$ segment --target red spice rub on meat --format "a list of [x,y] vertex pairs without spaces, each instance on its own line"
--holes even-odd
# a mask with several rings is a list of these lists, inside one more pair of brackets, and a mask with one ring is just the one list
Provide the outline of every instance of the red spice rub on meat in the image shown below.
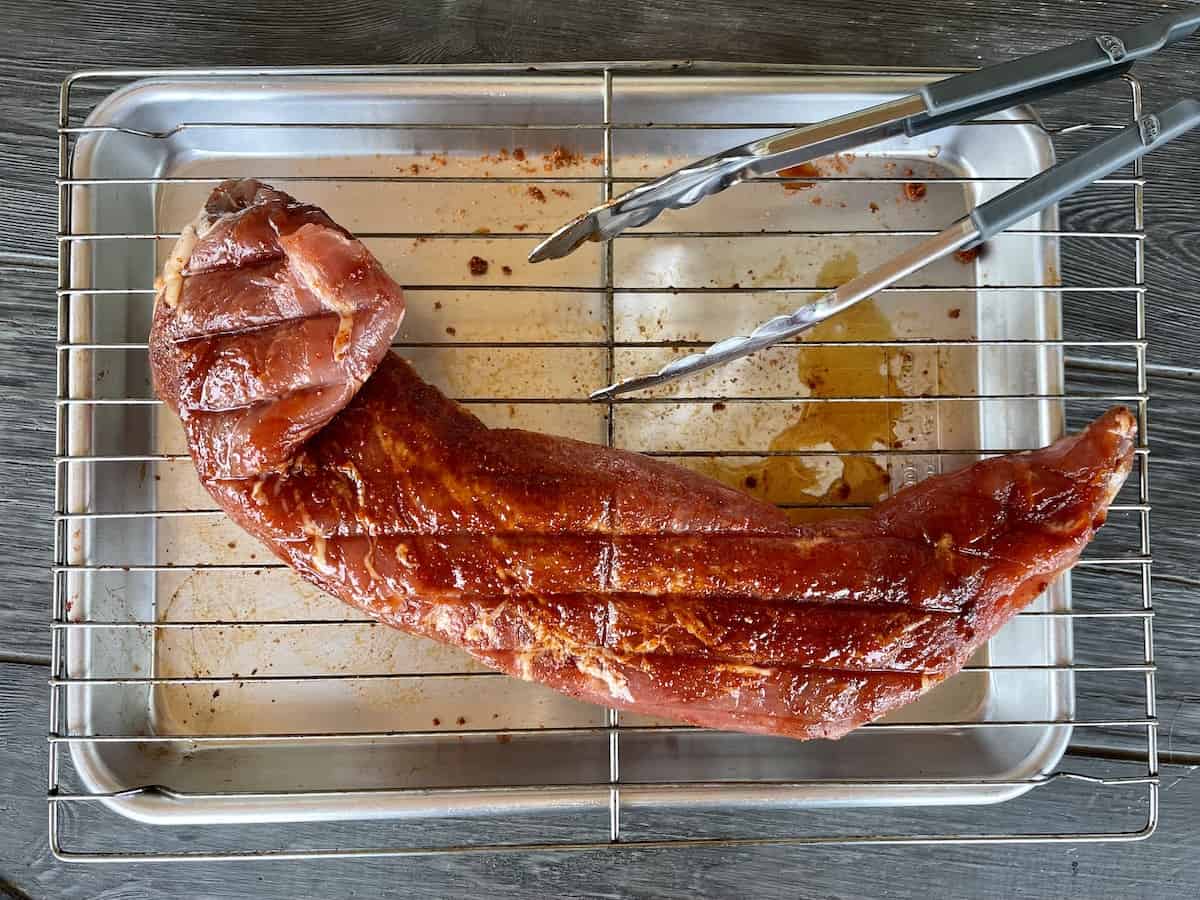
[[859,518],[797,527],[779,510],[682,468],[633,453],[515,429],[491,429],[425,381],[388,347],[404,310],[400,291],[363,247],[319,211],[254,181],[222,184],[191,234],[185,233],[159,290],[150,345],[156,390],[183,420],[201,480],[226,513],[308,580],[387,624],[457,645],[490,666],[589,701],[705,726],[809,738],[835,737],[905,704],[958,670],[977,647],[1077,559],[1131,467],[1135,424],[1128,410],[1112,409],[1084,431],[1037,452],[994,458],[906,489]]

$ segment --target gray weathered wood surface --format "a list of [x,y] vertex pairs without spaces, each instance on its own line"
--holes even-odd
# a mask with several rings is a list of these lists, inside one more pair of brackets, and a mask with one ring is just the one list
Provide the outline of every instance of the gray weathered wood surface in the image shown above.
[[[1154,364],[1152,422],[1156,626],[1164,766],[1163,827],[1148,844],[1105,846],[744,850],[387,861],[83,868],[55,863],[46,851],[44,784],[48,586],[52,450],[55,124],[58,81],[75,69],[128,65],[286,64],[684,58],[849,64],[971,65],[1046,47],[1105,24],[1120,27],[1159,13],[1162,3],[1014,1],[1002,5],[950,0],[935,7],[906,0],[888,6],[854,0],[805,6],[773,0],[686,4],[661,0],[515,0],[447,0],[438,3],[170,2],[64,1],[52,4],[0,3],[8,39],[0,49],[0,526],[0,563],[6,576],[0,614],[0,893],[20,897],[305,896],[318,881],[327,895],[470,896],[507,893],[616,896],[776,896],[1185,897],[1200,893],[1199,840],[1191,818],[1200,796],[1190,768],[1200,761],[1200,686],[1193,661],[1200,643],[1195,552],[1200,516],[1195,499],[1199,372],[1193,355],[1200,335],[1200,230],[1194,205],[1200,186],[1195,164],[1200,141],[1195,135],[1147,161],[1149,330]],[[1150,107],[1196,92],[1200,39],[1138,66]],[[1080,732],[1066,766],[1095,771],[1098,757],[1137,753],[1138,735]],[[1134,662],[1142,652],[1135,634],[1109,630],[1105,639],[1080,642],[1090,662]],[[1010,827],[1032,829],[1058,812],[1039,793],[998,813]],[[1133,693],[1080,686],[1088,708],[1129,710]],[[1100,199],[1072,204],[1069,215],[1085,225],[1110,221],[1112,211]],[[1083,315],[1078,336],[1101,336],[1111,327],[1116,311],[1097,307]],[[1085,260],[1089,276],[1104,277],[1106,259]],[[1070,112],[1084,118],[1095,112],[1083,98]],[[947,820],[970,826],[971,812],[956,811]],[[185,828],[167,839],[182,847],[192,838]],[[882,813],[879,828],[894,827],[894,813]]]

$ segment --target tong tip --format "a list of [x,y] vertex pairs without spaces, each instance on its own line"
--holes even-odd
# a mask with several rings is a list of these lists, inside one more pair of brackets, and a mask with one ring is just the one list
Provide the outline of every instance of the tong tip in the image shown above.
[[593,392],[589,396],[589,400],[597,402],[609,402],[614,400],[620,395],[638,391],[671,381],[676,377],[661,371],[655,374],[638,376],[622,381],[614,383]]
[[535,263],[550,259],[557,259],[567,256],[583,243],[589,240],[595,241],[600,240],[599,224],[595,211],[589,211],[567,223],[537,245],[530,253],[528,257],[529,262]]

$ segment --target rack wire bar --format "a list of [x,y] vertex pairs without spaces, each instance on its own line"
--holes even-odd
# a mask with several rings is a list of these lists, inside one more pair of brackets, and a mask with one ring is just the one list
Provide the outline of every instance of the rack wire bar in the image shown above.
[[[748,130],[783,130],[815,123],[788,122],[705,123],[701,122],[635,123],[602,122],[598,123],[481,123],[408,122],[400,123],[310,121],[306,122],[184,122],[167,131],[153,132],[118,126],[72,126],[59,129],[59,134],[118,133],[162,141],[188,129],[270,129],[387,130],[514,131],[600,131],[608,135],[615,131]],[[1118,130],[1121,126],[1110,123],[1088,123],[1065,129],[1048,128],[1033,120],[993,120],[979,119],[965,124],[969,127],[992,126],[1010,127],[1014,124],[1037,124],[1051,134],[1063,134],[1082,129],[1097,130]],[[763,180],[779,180],[774,176],[755,176]],[[611,78],[611,70],[601,77]]]
[[[974,340],[889,339],[885,340],[800,341],[784,340],[774,346],[801,348],[882,348],[901,347],[934,348],[957,347],[1076,348],[1134,349],[1145,344],[1145,340],[978,339]],[[394,349],[438,348],[462,349],[467,348],[492,349],[510,348],[525,349],[583,349],[608,347],[608,341],[599,341],[396,341],[390,346]],[[147,351],[145,342],[66,342],[54,348],[60,352],[75,351]],[[711,341],[681,339],[677,340],[612,341],[613,348],[687,348],[711,346]]]
[[[83,794],[57,794],[50,798],[52,802],[67,803],[86,802],[132,796],[143,793],[154,793],[176,798],[209,799],[240,798],[262,800],[284,797],[371,796],[390,795],[468,794],[483,792],[498,795],[525,788],[519,787],[479,785],[463,787],[421,787],[353,789],[344,791],[302,790],[239,792],[214,792],[182,791],[156,786]],[[1140,785],[1154,782],[1151,776],[1099,777],[1081,773],[1061,771],[1023,779],[958,779],[899,781],[881,782],[892,786],[907,787],[949,783],[967,786],[1014,786],[1049,783],[1053,781],[1072,781],[1105,786]],[[624,782],[625,789],[679,790],[708,789],[733,786],[785,788],[806,785],[845,787],[881,783],[870,779],[816,780],[794,780],[766,779],[751,781],[728,779],[708,782]],[[568,792],[580,788],[608,788],[608,782],[572,784],[544,784],[537,787],[548,792]]]
[[[131,630],[138,629],[170,630],[175,629],[211,629],[301,627],[335,627],[339,626],[382,627],[382,623],[369,619],[311,619],[252,620],[180,620],[158,621],[133,620],[129,621],[87,620],[54,621],[49,624],[51,628],[59,630],[117,629]],[[1040,617],[1078,619],[1153,618],[1153,610],[1138,609],[1132,610],[1109,610],[1028,610],[1021,612],[1019,616],[1035,618]]]
[[[811,294],[825,290],[827,285],[798,285],[740,287],[724,286],[619,286],[614,289],[616,293],[631,294],[701,295],[710,294]],[[517,285],[495,284],[481,285],[465,283],[419,284],[404,285],[407,293],[426,292],[444,293],[448,292],[553,293],[595,294],[604,292],[604,286],[568,285]],[[877,292],[876,297],[887,294],[968,293],[1042,293],[1050,289],[1045,284],[975,285],[946,285],[892,286]],[[1144,284],[1124,285],[1056,285],[1052,288],[1055,293],[1128,293],[1139,294],[1145,291]],[[153,296],[155,292],[152,287],[128,289],[94,289],[72,287],[61,289],[60,294],[137,294]]]
[[[1079,569],[1130,580],[1129,608],[1115,601],[1096,608],[1037,608],[1018,613],[1017,621],[1130,629],[1142,651],[1114,661],[975,659],[963,671],[976,678],[1127,679],[1144,686],[1144,700],[1113,715],[1079,715],[1072,706],[1060,715],[870,723],[862,731],[871,734],[951,735],[1041,729],[1057,734],[1078,729],[1145,735],[1144,766],[1133,774],[1105,775],[1059,769],[1010,778],[711,778],[650,780],[636,776],[638,739],[716,734],[684,725],[642,724],[609,708],[589,722],[541,727],[475,722],[416,729],[331,727],[292,732],[255,725],[208,730],[118,730],[90,725],[80,710],[105,690],[135,692],[152,705],[162,692],[295,684],[314,691],[343,685],[464,683],[483,690],[504,678],[494,671],[334,670],[240,672],[197,664],[193,672],[74,667],[71,648],[79,641],[150,641],[199,641],[230,634],[260,639],[265,629],[344,628],[387,629],[374,620],[265,610],[240,619],[134,608],[96,615],[75,606],[82,585],[149,575],[189,578],[203,573],[260,578],[288,568],[273,560],[225,562],[203,557],[195,561],[103,557],[90,544],[96,530],[220,526],[221,511],[189,501],[111,509],[91,502],[89,491],[106,466],[138,466],[147,478],[155,465],[187,464],[189,454],[136,446],[96,447],[71,437],[80,426],[103,416],[155,416],[160,400],[83,387],[103,353],[134,359],[148,349],[145,340],[76,333],[73,316],[82,303],[102,314],[153,295],[148,269],[118,286],[92,284],[87,264],[106,248],[158,248],[178,238],[177,222],[107,232],[78,227],[76,205],[116,191],[203,187],[225,179],[211,174],[136,173],[94,178],[74,171],[78,144],[102,135],[160,144],[194,131],[220,137],[308,129],[330,132],[492,132],[498,141],[572,134],[598,140],[597,173],[580,175],[547,170],[498,173],[283,173],[258,176],[269,182],[334,186],[575,185],[608,201],[622,188],[650,180],[617,166],[616,139],[671,133],[782,130],[797,122],[636,121],[618,111],[620,78],[637,75],[939,76],[964,70],[637,62],[584,64],[119,70],[76,72],[61,87],[58,123],[58,249],[53,544],[50,609],[48,824],[51,849],[60,860],[113,862],[381,857],[691,847],[1132,841],[1150,836],[1158,822],[1159,796],[1150,523],[1145,253],[1144,167],[1096,182],[1106,197],[1132,195],[1132,227],[1015,228],[1009,234],[1061,242],[1115,242],[1134,259],[1132,275],[1105,283],[905,284],[880,292],[885,295],[1102,296],[1128,303],[1133,313],[1128,337],[825,339],[784,343],[791,350],[874,348],[887,353],[955,348],[1056,354],[1068,366],[1099,366],[1106,374],[1103,388],[967,393],[959,391],[818,396],[785,390],[742,396],[680,394],[610,398],[603,406],[603,441],[616,447],[618,414],[705,404],[808,404],[851,410],[886,403],[941,410],[942,404],[1035,403],[1070,412],[1104,402],[1133,405],[1140,425],[1133,487],[1112,508],[1138,536],[1131,546],[1098,548],[1078,562]],[[113,813],[125,801],[167,798],[173,803],[469,798],[501,802],[531,791],[606,814],[603,840],[452,842],[435,846],[292,846],[262,849],[90,850],[59,813],[65,808]],[[474,76],[576,79],[597,90],[596,116],[567,122],[177,121],[167,128],[142,130],[88,115],[108,91],[146,76],[212,84],[243,75],[291,81],[356,75],[366,80]],[[549,737],[603,741],[604,768],[585,780],[431,787],[397,783],[376,787],[183,790],[167,785],[89,786],[79,775],[78,756],[109,747],[157,747],[174,752],[245,753],[259,747],[327,746],[358,743],[401,748],[424,742],[531,741]],[[627,814],[630,805],[698,791],[719,800],[737,790],[989,788],[1038,791],[1064,785],[1119,794],[1112,821],[1144,803],[1144,821],[1131,827],[1085,827],[1040,833],[918,830],[911,833],[741,834],[727,837],[643,835]],[[615,380],[619,351],[659,351],[710,346],[693,334],[672,339],[650,333],[633,340],[618,335],[616,305],[624,297],[783,297],[822,290],[819,284],[730,285],[625,283],[609,242],[596,255],[595,284],[417,282],[404,287],[410,295],[596,296],[604,336],[557,340],[397,340],[397,350],[591,350],[608,383]],[[816,459],[925,460],[932,465],[998,455],[982,439],[967,447],[790,450],[761,447],[649,449],[650,456],[681,461]],[[935,233],[927,228],[737,228],[634,230],[621,238],[641,243],[660,241],[858,238],[894,242]],[[803,178],[818,185],[952,185],[973,191],[1020,180],[999,173],[866,175],[827,172]],[[546,230],[364,230],[358,236],[383,241],[536,241]],[[1124,122],[1075,122],[1052,128],[1035,119],[997,119],[968,123],[997,131],[1029,126],[1056,137],[1121,128]],[[462,396],[463,404],[537,408],[593,405],[581,395]],[[862,502],[780,503],[789,510],[868,508]],[[1129,118],[1142,114],[1142,87],[1127,75]],[[789,181],[780,174],[753,178],[765,186]]]
[[[115,734],[50,734],[50,743],[121,743],[130,744],[163,743],[208,744],[362,740],[417,739],[437,737],[452,734],[457,736],[568,735],[611,735],[613,728],[609,723],[604,725],[536,728],[483,728],[453,732],[428,730],[340,731],[325,732],[210,734],[163,734],[141,735]],[[869,731],[931,732],[1040,727],[1059,728],[1157,728],[1157,722],[1146,717],[1122,719],[1035,719],[946,722],[873,722],[860,727]],[[625,734],[686,733],[703,733],[707,730],[681,725],[622,725]]]
[[[1119,394],[1075,394],[1046,392],[1014,394],[951,394],[909,395],[899,394],[822,397],[818,399],[806,394],[797,394],[744,397],[725,395],[693,395],[658,397],[619,397],[613,399],[614,405],[675,405],[683,401],[694,403],[766,403],[875,404],[885,400],[902,401],[908,404],[923,403],[1033,400],[1087,401],[1109,403],[1139,403],[1149,398],[1145,393]],[[569,396],[559,397],[501,397],[453,397],[456,402],[465,405],[500,403],[527,405],[595,405],[590,399]],[[111,407],[141,406],[160,407],[164,403],[155,397],[133,398],[66,398],[55,401],[60,406],[102,406]]]
[[[121,572],[194,572],[213,571],[236,572],[257,572],[269,570],[285,570],[289,567],[285,563],[263,562],[247,562],[243,563],[222,563],[216,564],[200,563],[104,564],[57,564],[50,569],[54,573]],[[1152,562],[1152,556],[1124,556],[1083,558],[1074,565],[1078,568],[1125,566],[1149,566]]]
[[[852,230],[781,229],[777,230],[654,231],[634,232],[628,236],[635,239],[755,238],[770,237],[844,236],[909,237],[931,236],[939,232],[934,229],[859,229]],[[361,231],[356,236],[365,239],[479,240],[510,239],[532,241],[537,238],[549,236],[549,232],[487,232],[485,236],[477,232],[452,232]],[[131,232],[99,232],[59,236],[60,242],[77,242],[123,240],[175,240],[181,235],[177,232]],[[1053,229],[1014,229],[1005,233],[1010,234],[1080,238],[1142,240],[1144,236],[1128,231],[1088,231]],[[487,184],[501,179],[479,179]]]
[[[223,511],[214,508],[137,510],[129,511],[64,513],[55,514],[54,521],[105,520],[122,519],[207,517],[223,515]],[[825,509],[870,509],[870,504],[823,504],[819,507],[800,504],[778,504],[783,508],[806,509],[818,508]],[[1128,512],[1148,510],[1147,504],[1114,504],[1109,507],[1111,512]]]
[[[227,675],[128,677],[86,677],[51,679],[47,682],[53,687],[76,685],[109,685],[214,684],[248,684],[277,682],[391,680],[418,678],[434,679],[489,678],[504,677],[502,673],[491,671],[467,671],[463,672],[440,672],[332,673],[277,675]],[[1084,673],[1145,672],[1153,670],[1150,664],[1139,663],[1122,665],[1092,665],[1076,664],[1054,665],[1033,664],[1017,665],[966,665],[960,671],[993,673],[1012,672],[1065,672]]]
[[[729,449],[725,450],[698,451],[676,450],[662,451],[650,450],[642,451],[644,455],[675,458],[752,457],[810,456],[814,457],[831,456],[868,457],[898,455],[896,451],[886,449],[876,450],[776,450],[766,449],[760,450]],[[190,460],[188,453],[149,453],[145,454],[78,454],[56,457],[54,463],[59,464],[79,464],[133,462],[160,462],[171,463]],[[931,448],[906,452],[906,456],[996,456],[1036,448],[1024,448],[1020,450],[997,450],[981,448],[959,449]],[[1148,448],[1135,448],[1136,456],[1148,455]],[[1133,509],[1134,505],[1116,504],[1113,509]],[[55,513],[63,518],[72,517],[72,513]],[[1144,504],[1136,504],[1139,510]]]

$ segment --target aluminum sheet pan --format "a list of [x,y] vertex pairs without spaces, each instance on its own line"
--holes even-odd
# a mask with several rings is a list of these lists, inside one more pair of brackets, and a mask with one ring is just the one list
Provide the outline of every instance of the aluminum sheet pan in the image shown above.
[[[67,575],[72,618],[156,622],[164,627],[71,630],[67,650],[71,678],[231,678],[225,682],[72,684],[68,696],[72,733],[195,736],[194,741],[72,744],[73,763],[90,790],[109,792],[153,784],[164,789],[106,801],[131,818],[166,823],[456,815],[554,807],[607,808],[611,750],[605,710],[484,671],[459,651],[375,625],[280,568],[253,568],[274,560],[221,514],[88,519],[72,523],[70,563],[117,567]],[[410,289],[400,351],[453,396],[493,399],[474,407],[485,420],[604,442],[608,430],[605,405],[516,402],[532,398],[577,398],[608,381],[609,326],[603,249],[588,245],[566,260],[529,267],[524,256],[542,234],[602,196],[596,176],[603,173],[603,101],[599,77],[439,76],[140,81],[111,95],[88,120],[161,134],[89,133],[78,142],[72,177],[105,179],[192,178],[197,181],[72,186],[75,233],[171,234],[190,219],[217,176],[260,176],[321,207],[365,239],[387,268]],[[616,406],[611,432],[617,445],[666,454],[769,500],[798,507],[871,502],[891,489],[976,458],[920,451],[1040,446],[1061,434],[1061,410],[1053,400],[904,402],[903,396],[1061,393],[1060,349],[962,345],[974,339],[1057,339],[1060,301],[1053,290],[929,290],[883,294],[823,327],[810,341],[936,339],[961,342],[939,347],[782,347],[663,390],[669,404]],[[833,181],[749,184],[655,222],[658,237],[626,236],[612,248],[612,367],[617,378],[656,368],[671,351],[654,342],[714,339],[749,328],[804,298],[743,289],[831,284],[868,267],[1004,188],[994,181],[929,183],[919,198],[905,192],[904,179],[1028,177],[1053,163],[1051,140],[1018,110],[1007,125],[963,125],[915,140],[895,139],[818,166]],[[984,722],[1070,720],[1073,704],[1070,672],[1026,670],[965,672],[889,718],[888,723],[964,723],[955,729],[865,729],[832,743],[646,727],[663,723],[620,715],[622,805],[827,805],[985,803],[1013,797],[1030,786],[968,783],[1025,779],[1053,768],[1069,740],[1069,726],[977,727]],[[911,76],[841,78],[619,75],[613,83],[613,122],[730,123],[722,129],[614,129],[612,174],[644,178],[764,132],[737,123],[813,121],[908,93],[923,81]],[[79,242],[72,253],[72,286],[111,292],[73,295],[69,323],[72,342],[144,343],[150,316],[149,288],[172,240],[122,238]],[[68,464],[66,498],[70,512],[212,509],[187,459]],[[179,425],[155,405],[83,404],[66,408],[71,455],[178,454],[185,450]],[[1055,285],[1056,238],[1021,232],[1000,237],[975,261],[944,260],[906,282],[910,285]],[[151,398],[144,350],[70,351],[68,384],[74,398]],[[1069,621],[1052,617],[1016,618],[972,662],[980,666],[1061,666],[1071,662]],[[768,398],[895,394],[880,403],[782,403]],[[1066,610],[1070,586],[1062,578],[1032,609]],[[688,396],[764,397],[725,404],[688,402]],[[328,792],[267,799],[236,796],[254,791]],[[810,457],[745,456],[751,450],[811,451]],[[471,275],[469,258],[489,259],[487,275]],[[1053,210],[1024,228],[1055,229]],[[732,293],[677,293],[684,286],[733,289]],[[904,450],[878,458],[833,451]],[[388,736],[308,739],[346,731]],[[712,238],[695,232],[762,232]]]

